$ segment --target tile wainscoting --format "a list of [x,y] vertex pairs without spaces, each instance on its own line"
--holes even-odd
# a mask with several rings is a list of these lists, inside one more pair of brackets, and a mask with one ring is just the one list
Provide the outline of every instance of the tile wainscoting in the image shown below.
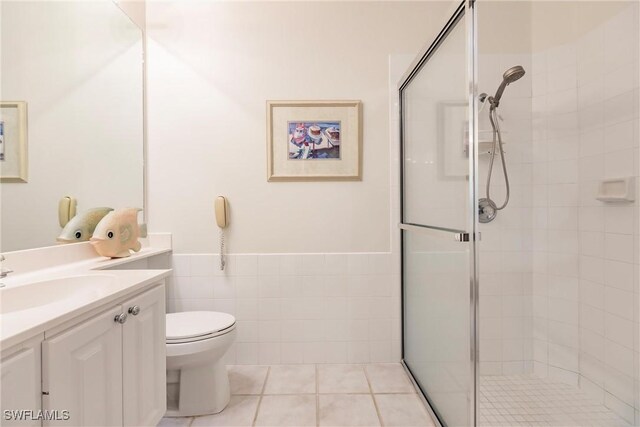
[[400,340],[401,339],[399,257],[391,253],[333,253],[327,254],[233,254],[226,257],[226,268],[221,272],[219,254],[173,254],[174,273],[167,287],[168,311],[214,310],[233,314],[237,320],[237,340],[226,356],[226,364],[356,363],[399,362],[401,357]]

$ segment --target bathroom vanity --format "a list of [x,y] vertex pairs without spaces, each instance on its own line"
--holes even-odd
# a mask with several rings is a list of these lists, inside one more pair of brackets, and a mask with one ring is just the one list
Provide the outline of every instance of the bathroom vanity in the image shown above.
[[[129,13],[142,10],[139,3],[103,0],[88,2],[3,2],[1,22],[4,31],[13,36],[2,43],[3,55],[13,60],[1,62],[3,98],[21,102],[20,115],[0,104],[0,122],[7,122],[5,130],[17,123],[26,123],[20,141],[5,134],[6,159],[0,179],[2,210],[0,244],[5,260],[0,267],[15,271],[6,278],[0,276],[0,426],[68,425],[77,426],[155,426],[166,410],[165,291],[170,272],[171,236],[144,242],[142,251],[125,259],[111,260],[97,256],[88,242],[53,247],[72,210],[61,208],[63,200],[73,201],[78,213],[98,207],[145,207],[144,182],[144,26]],[[17,180],[6,174],[17,163],[30,172]],[[26,148],[16,155],[16,140]],[[51,52],[52,41],[56,47],[54,56]]]
[[[3,281],[6,286],[0,290],[0,356],[2,425],[38,426],[43,425],[90,426],[155,426],[166,411],[165,288],[171,269],[153,269],[154,260],[171,250],[145,248],[138,254],[123,260],[108,260],[98,257],[53,268],[38,269]],[[67,248],[49,248],[53,251]]]

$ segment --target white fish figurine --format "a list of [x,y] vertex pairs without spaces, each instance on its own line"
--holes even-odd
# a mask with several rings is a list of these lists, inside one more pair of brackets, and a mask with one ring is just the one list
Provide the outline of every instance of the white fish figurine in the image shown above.
[[89,209],[74,216],[65,226],[56,240],[61,243],[71,243],[87,241],[91,238],[97,225],[103,218],[106,215],[113,210],[112,208],[103,207]]
[[139,237],[146,237],[146,225],[139,226],[137,218],[138,212],[142,210],[138,208],[122,208],[108,213],[99,223],[96,228],[90,241],[97,253],[102,256],[113,258],[121,258],[131,256],[130,250],[137,252],[141,249],[141,243],[138,241]]

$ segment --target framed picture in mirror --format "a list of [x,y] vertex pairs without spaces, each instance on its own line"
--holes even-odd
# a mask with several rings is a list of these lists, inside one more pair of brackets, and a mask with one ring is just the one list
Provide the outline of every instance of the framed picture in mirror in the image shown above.
[[2,101],[0,104],[0,182],[26,183],[28,178],[27,126],[27,103],[23,101],[8,102]]

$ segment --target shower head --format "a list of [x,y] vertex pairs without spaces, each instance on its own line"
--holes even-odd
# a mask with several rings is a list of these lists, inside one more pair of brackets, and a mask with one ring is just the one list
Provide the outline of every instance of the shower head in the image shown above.
[[506,87],[507,86],[512,83],[524,76],[525,72],[524,68],[518,65],[507,69],[503,75],[503,80],[498,89],[496,93],[492,99],[492,107],[495,108],[499,105],[500,100]]
[[517,66],[512,67],[505,71],[503,75],[503,79],[509,83],[511,83],[519,79],[523,76],[524,76],[525,72],[524,68],[521,66],[517,65]]

